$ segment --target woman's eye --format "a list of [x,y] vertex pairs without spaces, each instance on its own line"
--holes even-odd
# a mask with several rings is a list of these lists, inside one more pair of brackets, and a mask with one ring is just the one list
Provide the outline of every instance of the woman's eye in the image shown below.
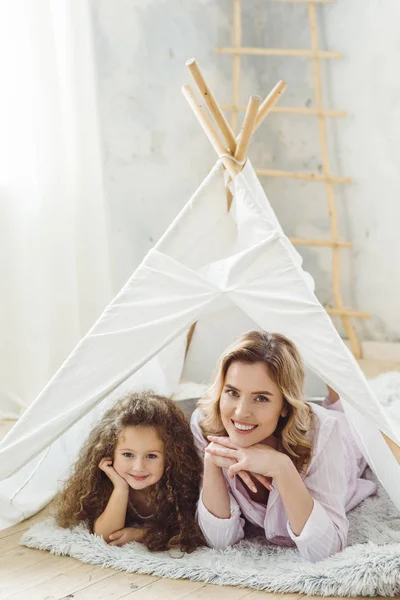
[[256,401],[261,402],[268,402],[268,398],[265,396],[264,396],[260,395],[262,396],[257,396]]
[[237,396],[237,392],[234,390],[230,390],[232,389],[228,390],[227,389],[227,394],[233,397],[236,397]]

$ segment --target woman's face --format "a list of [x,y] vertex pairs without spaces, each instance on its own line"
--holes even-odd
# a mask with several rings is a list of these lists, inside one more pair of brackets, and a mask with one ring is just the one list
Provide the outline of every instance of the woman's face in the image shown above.
[[279,417],[287,415],[287,407],[279,388],[269,375],[266,365],[262,362],[250,364],[239,362],[233,362],[228,368],[220,400],[220,411],[223,424],[232,442],[241,447],[248,447],[261,442],[272,444],[272,437],[278,423]]

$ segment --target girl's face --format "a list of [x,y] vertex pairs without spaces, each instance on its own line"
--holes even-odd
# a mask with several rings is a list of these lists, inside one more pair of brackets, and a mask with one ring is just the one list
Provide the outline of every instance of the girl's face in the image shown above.
[[127,481],[131,488],[138,490],[144,489],[158,482],[161,478],[164,472],[164,464],[165,458],[163,441],[159,438],[157,430],[153,427],[144,427],[126,426],[120,433],[114,453],[113,467],[121,477]]
[[265,364],[260,362],[251,364],[239,362],[233,362],[228,368],[220,400],[220,411],[223,424],[232,442],[241,447],[248,447],[261,442],[268,443],[273,441],[272,437],[278,423],[280,416],[286,416],[288,411],[283,398],[281,391],[269,375]]

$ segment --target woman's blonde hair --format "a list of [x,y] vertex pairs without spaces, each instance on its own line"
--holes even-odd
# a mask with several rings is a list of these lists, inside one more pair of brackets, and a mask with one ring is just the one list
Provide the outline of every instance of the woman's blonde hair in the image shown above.
[[294,343],[284,336],[280,334],[263,331],[251,331],[243,335],[228,348],[220,358],[215,379],[207,392],[205,397],[198,402],[198,406],[204,414],[201,425],[204,436],[211,435],[227,435],[222,422],[220,411],[220,399],[229,366],[235,362],[250,364],[264,362],[269,375],[280,389],[288,412],[285,417],[280,417],[275,433],[279,443],[279,449],[290,457],[299,472],[305,471],[311,459],[312,443],[310,432],[313,425],[313,413],[311,407],[303,399],[304,371],[301,357]]

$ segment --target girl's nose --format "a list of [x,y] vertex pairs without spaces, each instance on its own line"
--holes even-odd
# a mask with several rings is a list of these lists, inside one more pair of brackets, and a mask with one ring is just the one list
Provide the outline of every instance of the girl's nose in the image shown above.
[[135,470],[139,471],[139,472],[144,470],[144,459],[141,457],[136,457],[134,462],[134,466]]

